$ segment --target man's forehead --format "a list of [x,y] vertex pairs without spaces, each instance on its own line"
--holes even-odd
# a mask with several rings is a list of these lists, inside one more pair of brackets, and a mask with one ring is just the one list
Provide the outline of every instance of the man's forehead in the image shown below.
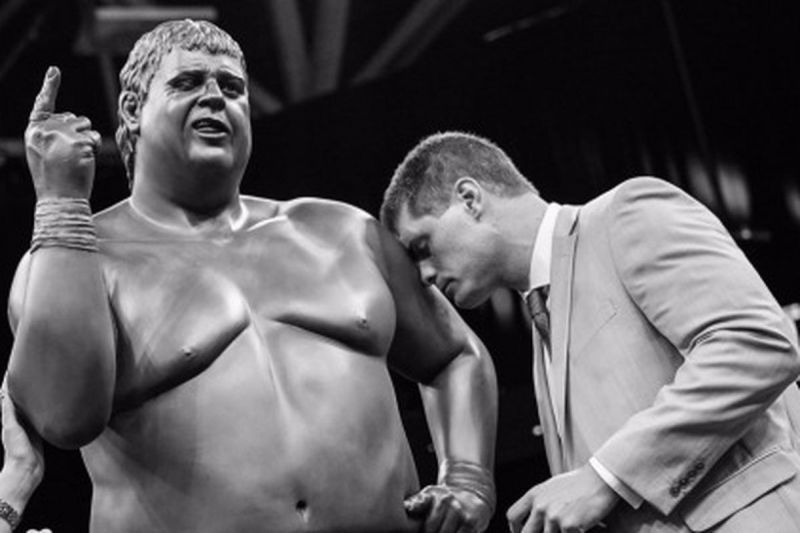
[[407,204],[404,204],[398,214],[396,222],[396,227],[398,238],[403,245],[407,247],[414,240],[424,236],[427,230],[426,220],[431,217],[426,216],[416,217],[411,214]]

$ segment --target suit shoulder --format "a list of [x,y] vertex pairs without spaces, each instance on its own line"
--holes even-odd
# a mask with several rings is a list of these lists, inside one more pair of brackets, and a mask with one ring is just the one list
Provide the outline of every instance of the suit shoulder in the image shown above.
[[699,206],[699,202],[677,186],[669,182],[659,178],[648,176],[637,176],[624,181],[587,203],[582,209],[583,216],[604,213],[616,218],[625,213],[645,211],[666,207],[670,202],[687,203]]
[[655,199],[660,198],[666,198],[672,196],[684,197],[689,198],[689,195],[679,187],[674,184],[660,178],[649,176],[638,176],[625,180],[609,191],[613,195],[615,199],[628,199],[633,200],[651,198]]
[[707,247],[716,242],[721,248],[732,243],[732,239],[717,216],[703,204],[674,184],[655,178],[634,178],[622,183],[612,190],[613,194],[607,210],[606,227],[608,237],[617,253],[617,257],[630,256],[632,251],[658,258],[663,251],[654,250],[668,243],[686,247],[688,242],[698,242],[702,237]]

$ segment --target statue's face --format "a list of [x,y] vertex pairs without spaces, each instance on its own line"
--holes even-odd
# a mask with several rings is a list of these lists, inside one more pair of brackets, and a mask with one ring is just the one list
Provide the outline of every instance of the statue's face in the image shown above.
[[140,134],[136,151],[146,150],[158,157],[159,165],[200,166],[224,172],[243,170],[249,158],[252,140],[246,75],[239,61],[227,55],[175,49],[163,57],[151,83],[147,97],[140,110]]

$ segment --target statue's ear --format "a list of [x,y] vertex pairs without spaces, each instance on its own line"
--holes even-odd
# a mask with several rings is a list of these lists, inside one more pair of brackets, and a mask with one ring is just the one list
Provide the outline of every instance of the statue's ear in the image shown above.
[[132,91],[123,91],[119,97],[119,111],[120,117],[130,131],[134,133],[139,133],[141,107],[140,97]]

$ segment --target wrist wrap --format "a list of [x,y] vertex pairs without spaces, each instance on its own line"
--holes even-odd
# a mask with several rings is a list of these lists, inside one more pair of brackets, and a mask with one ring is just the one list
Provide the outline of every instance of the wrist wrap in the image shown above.
[[98,252],[97,239],[88,200],[76,198],[54,198],[37,201],[34,218],[34,227],[31,245],[31,252],[43,247],[56,247],[69,248],[93,252]]

